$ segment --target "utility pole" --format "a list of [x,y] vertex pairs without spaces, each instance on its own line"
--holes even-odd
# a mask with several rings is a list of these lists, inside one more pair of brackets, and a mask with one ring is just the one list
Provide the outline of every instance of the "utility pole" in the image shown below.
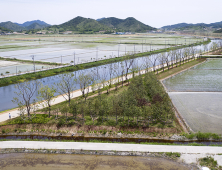
[[119,47],[120,45],[118,43],[118,58],[119,56]]
[[142,41],[142,53],[143,51],[143,39]]
[[147,50],[146,40],[146,38],[145,40],[146,52]]
[[32,57],[33,61],[34,73],[35,71],[35,66],[34,55],[30,56]]
[[96,61],[98,61],[98,46],[96,49]]
[[151,51],[152,41],[151,40],[150,49],[150,53]]
[[75,67],[75,51],[74,53],[74,61],[73,62]]

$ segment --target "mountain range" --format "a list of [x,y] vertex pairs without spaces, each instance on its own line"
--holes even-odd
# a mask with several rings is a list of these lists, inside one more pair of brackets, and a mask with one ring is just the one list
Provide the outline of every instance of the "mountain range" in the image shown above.
[[162,27],[162,29],[169,30],[180,30],[191,29],[198,30],[202,29],[209,28],[217,29],[222,28],[222,20],[221,22],[217,22],[208,24],[202,23],[192,24],[182,23],[171,25],[166,26]]
[[44,28],[48,26],[51,26],[43,21],[37,20],[33,20],[35,21],[28,21],[22,24],[14,23],[10,21],[6,22],[4,22],[0,23],[0,26],[8,29],[14,31],[20,31],[25,30],[36,29],[40,29]]
[[[89,18],[86,18],[79,16],[75,18],[74,18],[69,21],[66,22],[59,25],[52,25],[52,26],[48,24],[43,21],[38,20],[28,21],[22,24],[16,23],[12,23],[11,21],[5,22],[0,23],[1,30],[5,29],[9,29],[6,31],[11,31],[9,30],[15,31],[30,30],[36,32],[41,29],[45,29],[49,31],[56,32],[73,31],[81,33],[92,33],[102,31],[106,33],[117,32],[146,32],[154,30],[156,30],[156,28],[152,27],[141,22],[132,17],[129,17],[125,19],[121,19],[113,17],[105,18],[105,17],[97,19],[97,20]],[[203,30],[207,28],[209,28],[219,33],[222,32],[222,20],[221,22],[217,22],[209,24],[201,23],[195,24],[181,23],[172,25],[168,25],[161,28],[162,29],[166,30],[170,30],[181,31],[190,29],[195,30]]]
[[9,21],[0,23],[0,26],[14,31],[31,30],[35,29],[38,30],[44,28],[46,28],[48,31],[57,29],[61,32],[68,31],[75,31],[81,33],[92,33],[102,31],[109,32],[145,32],[153,30],[157,30],[156,29],[139,21],[132,17],[129,17],[125,19],[119,19],[114,17],[106,18],[102,18],[95,20],[95,19],[80,17],[79,15],[78,17],[71,19],[71,20],[59,25],[53,25],[51,26],[43,21],[38,20],[30,21],[23,23],[24,24],[13,23]]

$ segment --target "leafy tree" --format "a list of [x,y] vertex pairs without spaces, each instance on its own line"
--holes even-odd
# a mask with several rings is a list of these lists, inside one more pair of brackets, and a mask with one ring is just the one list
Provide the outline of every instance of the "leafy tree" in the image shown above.
[[43,100],[43,104],[42,102],[43,107],[47,106],[49,112],[49,116],[50,118],[51,104],[51,103],[53,99],[56,92],[56,88],[53,87],[55,86],[50,87],[47,85],[45,86],[41,85],[40,89],[38,91],[39,97],[37,97],[41,100]]
[[78,113],[78,108],[79,106],[76,100],[72,100],[71,103],[70,108],[69,106],[69,111],[72,115],[73,113],[73,117],[76,121],[76,117]]

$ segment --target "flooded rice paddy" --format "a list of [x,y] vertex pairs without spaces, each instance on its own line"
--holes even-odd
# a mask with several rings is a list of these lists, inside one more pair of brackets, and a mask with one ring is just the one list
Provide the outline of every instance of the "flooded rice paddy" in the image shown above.
[[56,170],[65,169],[67,170],[71,169],[80,170],[84,169],[89,170],[102,170],[121,169],[134,170],[138,169],[151,170],[155,169],[156,170],[160,169],[169,170],[185,170],[196,169],[196,168],[186,164],[182,163],[174,162],[174,161],[156,157],[152,157],[120,156],[115,156],[93,155],[84,155],[62,154],[43,154],[21,153],[11,153],[9,154],[0,154],[0,160],[1,164],[0,169],[5,170],[25,170],[23,169],[32,170],[47,170],[51,169]]
[[[0,75],[3,76],[7,76],[11,74],[16,74],[16,73],[18,74],[26,72],[33,71],[34,69],[34,68],[33,64],[25,63],[16,62],[10,61],[1,61],[0,59]],[[39,70],[46,69],[50,67],[50,65],[35,64],[35,70]]]
[[183,72],[176,75],[163,81],[164,84],[167,89],[169,95],[177,109],[184,119],[194,132],[198,132],[199,131],[204,132],[208,132],[222,134],[222,107],[221,103],[222,99],[222,59],[207,59],[207,61],[201,64]]
[[164,84],[169,92],[218,92],[222,92],[222,59],[208,59],[207,61],[186,71],[180,73],[175,76],[174,76],[163,81]]
[[206,92],[208,93],[202,92],[170,92],[168,93],[174,104],[179,112],[194,132],[209,132],[213,133],[222,134],[222,111],[221,113],[222,107],[222,103],[221,105],[222,97],[222,93],[214,92]]

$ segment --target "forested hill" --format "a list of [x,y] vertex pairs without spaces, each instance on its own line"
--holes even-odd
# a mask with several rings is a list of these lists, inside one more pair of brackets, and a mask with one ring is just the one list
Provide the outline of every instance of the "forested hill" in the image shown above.
[[132,17],[129,17],[125,19],[120,19],[113,17],[109,17],[111,18],[104,18],[98,21],[102,24],[109,26],[111,28],[116,29],[121,31],[134,32],[146,32],[151,30],[155,30],[157,28],[154,28],[148,25],[146,25]]
[[28,30],[35,29],[41,29],[46,27],[46,26],[38,24],[39,23],[33,23],[25,28]]
[[12,30],[5,28],[0,26],[0,32],[12,32]]
[[70,31],[75,31],[81,33],[93,33],[97,32],[102,31],[106,33],[119,32],[147,32],[152,30],[156,30],[156,28],[154,28],[139,21],[132,17],[129,17],[125,19],[119,19],[114,17],[106,18],[101,18],[97,20],[92,19],[90,18],[86,18],[79,16],[78,17],[71,19],[71,20],[59,25],[54,25],[50,26],[50,25],[44,22],[39,20],[29,21],[22,24],[14,23],[10,22],[4,22],[0,23],[0,26],[14,31],[31,30],[37,30],[45,28],[49,31],[59,32]]
[[171,25],[166,26],[162,27],[162,29],[173,30],[177,30],[192,29],[202,29],[210,27],[215,29],[222,28],[222,20],[221,22],[217,22],[208,24],[202,23],[192,24],[182,23]]
[[93,19],[81,17],[79,16],[69,21],[59,25],[55,25],[48,28],[57,28],[61,30],[59,31],[78,31],[82,33],[87,32],[96,32],[104,30],[111,30],[110,27],[107,26],[99,23],[99,22]]
[[213,32],[215,33],[222,33],[222,29],[220,29],[215,31]]
[[50,26],[50,25],[43,21],[39,20],[35,20],[31,21],[27,21],[22,24],[15,23],[18,25],[23,27],[27,27],[33,24],[37,24],[45,27]]
[[40,29],[44,28],[48,26],[51,26],[43,21],[37,20],[33,20],[35,21],[28,21],[22,24],[14,23],[10,21],[6,22],[4,22],[0,23],[0,26],[13,31],[20,31],[25,30],[36,29]]
[[13,31],[20,31],[25,29],[25,28],[20,26],[16,24],[11,22],[12,21],[7,21],[9,22],[4,22],[0,23],[0,26],[5,28],[8,29],[12,30]]
[[48,28],[57,28],[61,31],[78,31],[82,33],[89,32],[109,31],[112,32],[120,31],[125,32],[146,32],[151,30],[155,30],[155,28],[149,26],[144,24],[136,19],[131,17],[124,19],[120,19],[112,17],[110,18],[103,18],[96,20],[88,18],[86,18],[78,16],[78,17],[75,18],[71,20],[60,25],[55,25]]

